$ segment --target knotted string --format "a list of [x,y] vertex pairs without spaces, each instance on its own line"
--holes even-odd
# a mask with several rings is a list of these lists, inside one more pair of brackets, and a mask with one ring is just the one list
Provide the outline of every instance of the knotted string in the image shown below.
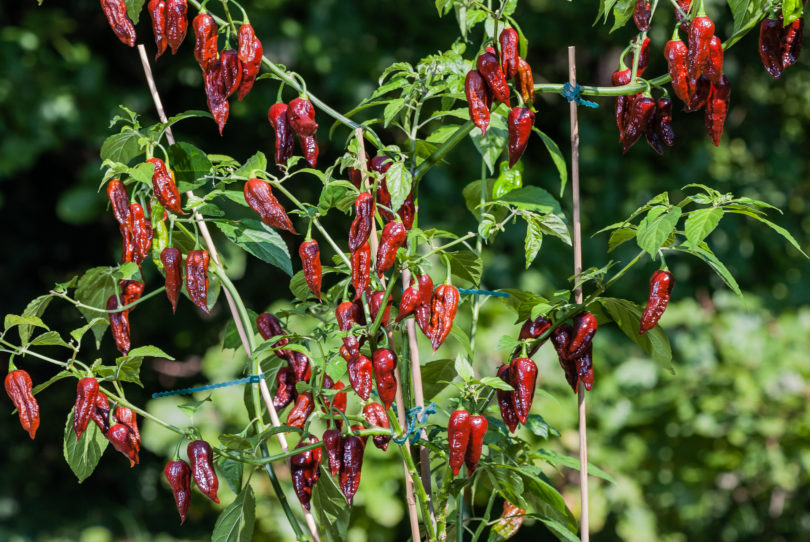
[[[401,440],[394,436],[392,431],[392,440],[399,445],[403,444],[409,439],[413,445],[419,440],[419,426],[425,424],[429,416],[436,413],[437,409],[435,402],[431,402],[422,409],[422,407],[417,406],[406,411],[406,429]],[[422,415],[420,420],[419,416],[420,411]]]
[[598,104],[594,102],[586,100],[581,97],[581,93],[582,87],[578,83],[573,87],[568,81],[563,85],[563,90],[560,94],[570,102],[575,101],[578,105],[593,108],[599,108]]

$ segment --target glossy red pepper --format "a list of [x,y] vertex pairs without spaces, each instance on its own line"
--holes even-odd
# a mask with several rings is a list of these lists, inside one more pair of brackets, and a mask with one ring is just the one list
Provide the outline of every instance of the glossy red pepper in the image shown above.
[[576,368],[578,380],[583,383],[586,390],[591,391],[594,380],[592,356],[592,344],[590,341],[580,356],[574,359],[574,363]]
[[187,32],[188,23],[187,16],[187,0],[166,0],[166,30],[168,42],[174,56],[184,40]]
[[348,244],[351,253],[353,253],[361,247],[369,239],[373,222],[375,210],[375,205],[373,196],[368,192],[361,192],[358,196],[355,202],[355,212],[356,216],[351,225],[349,233]]
[[316,137],[314,136],[299,136],[298,137],[300,147],[301,147],[303,156],[311,168],[315,168],[317,165],[317,161],[319,153],[319,149]]
[[351,283],[355,290],[355,300],[360,298],[364,292],[368,290],[370,284],[371,260],[370,246],[368,242],[365,242],[355,251],[351,255]]
[[200,440],[196,440],[189,443],[187,449],[187,453],[193,478],[198,488],[203,494],[214,502],[219,504],[219,500],[217,494],[219,483],[218,478],[213,465],[213,453],[211,447],[206,441]]
[[470,119],[476,127],[480,129],[484,135],[490,122],[490,111],[487,98],[489,90],[481,74],[476,70],[471,70],[467,75],[465,81],[465,95],[467,100]]
[[129,314],[128,310],[117,311],[116,310],[125,303],[119,305],[118,300],[114,294],[107,299],[106,310],[115,312],[108,313],[112,335],[117,348],[122,355],[127,355],[131,347],[130,335]]
[[454,286],[447,284],[441,284],[434,292],[431,303],[431,317],[428,336],[435,352],[444,341],[451,330],[457,309],[459,298],[458,290]]
[[221,52],[220,57],[220,68],[224,95],[226,98],[232,95],[239,87],[241,83],[242,70],[241,63],[238,56],[238,52],[233,49],[226,49]]
[[309,358],[303,353],[296,351],[291,351],[291,355],[288,362],[294,370],[297,381],[308,382],[311,377],[311,366]]
[[[370,315],[372,319],[376,319],[378,313],[384,300],[385,295],[385,291],[381,290],[372,293],[369,299],[369,305]],[[390,320],[390,314],[392,302],[389,296],[380,321],[380,327],[386,327]]]
[[130,466],[132,467],[139,462],[138,451],[135,447],[132,432],[126,425],[120,424],[114,424],[105,435],[109,442],[113,445],[114,449],[125,455],[130,462]]
[[352,325],[358,321],[357,307],[352,301],[345,301],[340,303],[336,309],[336,318],[338,325],[339,331],[347,331],[351,329]]
[[[540,315],[535,320],[529,319],[523,324],[520,331],[518,339],[521,340],[536,339],[552,326],[551,321]],[[546,341],[542,341],[531,348],[528,352],[528,357],[532,357],[542,345]],[[517,357],[521,353],[521,349],[519,346],[513,353],[513,357]]]
[[664,312],[670,299],[675,282],[674,276],[667,270],[657,270],[652,275],[650,279],[650,283],[648,300],[642,315],[639,334],[644,334],[655,326]]
[[[323,397],[323,401],[325,406],[325,412],[331,415],[332,414],[331,409],[336,409],[345,414],[347,406],[348,397],[346,392],[339,392],[334,394],[331,400],[327,397]],[[331,378],[326,375],[323,380],[323,389],[340,390],[345,389],[345,386],[341,381],[333,382]],[[339,415],[335,415],[335,419],[337,428],[342,430],[343,420]],[[330,423],[328,420],[327,425],[328,427]]]
[[315,112],[314,108],[309,100],[300,97],[292,100],[289,104],[287,114],[289,122],[296,134],[302,137],[310,136],[314,136],[319,125],[315,122]]
[[359,354],[359,342],[357,338],[351,335],[343,338],[343,344],[340,348],[340,354],[343,359],[348,363],[356,356]]
[[241,64],[241,81],[238,91],[238,100],[242,100],[251,89],[260,70],[262,61],[263,49],[261,42],[255,35],[254,30],[250,24],[244,24],[240,26],[238,33],[238,57]]
[[279,411],[294,401],[297,397],[296,383],[297,381],[294,370],[288,366],[284,366],[279,369],[276,378],[277,386],[273,401],[274,408]]
[[[514,391],[502,390],[498,389],[496,394],[499,408],[502,419],[511,433],[514,433],[520,421],[514,407]],[[510,365],[501,365],[498,370],[497,375],[500,379],[514,388],[510,367]]]
[[800,17],[794,21],[784,29],[785,34],[783,39],[781,48],[782,52],[782,69],[786,68],[796,63],[800,54],[802,45],[804,18]]
[[287,116],[288,107],[286,104],[279,102],[270,107],[268,114],[268,121],[274,129],[275,137],[275,163],[278,165],[286,165],[289,159],[293,155],[294,147],[293,130],[289,123]]
[[295,401],[293,408],[289,412],[286,422],[286,425],[302,429],[306,423],[307,420],[314,410],[314,405],[312,393],[307,392],[299,394]]
[[528,358],[516,358],[510,363],[511,382],[514,388],[513,397],[512,395],[515,412],[519,420],[524,424],[526,423],[533,401],[537,376],[537,367],[534,361]]
[[139,203],[133,203],[130,205],[129,224],[129,232],[133,246],[133,261],[139,265],[149,254],[153,236],[153,230],[150,222],[146,220],[143,209]]
[[651,8],[651,2],[648,0],[636,0],[633,15],[633,19],[638,29],[643,32],[647,32],[650,28]]
[[192,21],[195,37],[194,56],[200,67],[205,72],[214,67],[218,57],[218,47],[217,43],[218,33],[218,28],[213,18],[210,14],[201,11]]
[[775,78],[780,78],[783,70],[782,55],[782,45],[785,34],[782,15],[780,14],[778,18],[769,17],[764,19],[760,25],[760,31],[758,44],[760,57],[764,66],[770,75]]
[[469,476],[475,471],[479,463],[482,453],[483,443],[488,427],[488,422],[484,416],[471,416],[469,421],[470,425],[470,436],[469,441],[465,455],[465,463]]
[[[632,103],[635,97],[631,95],[617,96],[615,111],[615,116],[617,125],[619,132],[619,139],[623,141],[625,127],[630,111],[632,107]],[[611,78],[612,86],[621,86],[629,84],[632,78],[632,70],[628,68],[627,69],[619,70],[613,73]]]
[[454,476],[457,476],[464,462],[470,438],[471,426],[469,413],[465,410],[456,410],[451,415],[448,424],[448,441],[449,451],[448,458],[450,467]]
[[391,269],[395,262],[398,249],[404,245],[407,239],[407,231],[401,222],[389,222],[384,227],[378,247],[376,258],[376,271],[380,277],[387,271]]
[[337,476],[341,470],[343,451],[343,438],[339,429],[327,429],[323,434],[322,439],[328,462],[330,471],[333,476]]
[[122,43],[134,47],[136,39],[136,32],[133,24],[127,13],[127,5],[124,0],[101,0],[101,6],[111,28]]
[[191,474],[190,466],[183,460],[168,461],[163,472],[166,480],[171,488],[179,515],[181,520],[181,525],[185,521],[191,501],[191,490],[190,486]]
[[165,279],[165,287],[167,296],[172,306],[172,312],[175,313],[182,285],[182,273],[181,269],[182,263],[182,256],[180,250],[174,247],[166,247],[161,253],[160,257],[164,267]]
[[668,146],[673,146],[675,137],[672,127],[672,101],[668,98],[661,97],[656,102],[656,111],[653,121],[647,130],[647,142],[661,155],[663,150],[661,147],[662,142]]
[[705,119],[705,124],[707,132],[715,146],[719,146],[728,110],[730,95],[730,84],[726,76],[722,76],[720,84],[711,83],[711,90],[709,98],[706,104]]
[[321,301],[322,266],[321,266],[319,245],[316,241],[311,239],[302,243],[299,248],[299,255],[301,259],[306,282],[311,292]]
[[99,428],[106,437],[110,427],[110,407],[106,395],[99,393],[96,395],[95,408],[91,411],[90,418]]
[[173,172],[167,169],[165,163],[159,158],[154,157],[146,161],[154,165],[154,171],[152,179],[154,195],[165,209],[177,214],[185,215],[181,208],[181,199],[175,181]]
[[[650,38],[646,37],[642,43],[639,52],[639,57],[637,69],[637,75],[640,77],[646,69],[648,65],[649,61]],[[637,42],[637,37],[632,40],[634,46]]]
[[516,89],[520,95],[524,103],[530,106],[533,104],[535,94],[533,76],[532,70],[530,64],[525,60],[519,57],[515,83]]
[[191,251],[187,254],[185,268],[187,292],[191,301],[207,314],[209,313],[207,297],[209,282],[208,274],[209,258],[207,251],[200,249]]
[[408,195],[400,208],[397,210],[397,214],[406,230],[410,230],[414,223],[416,216],[416,208],[412,190]]
[[416,322],[423,333],[429,338],[429,332],[431,317],[431,307],[433,292],[433,282],[428,274],[416,275],[419,289],[420,300],[414,313]]
[[684,109],[687,112],[691,112],[699,110],[706,104],[711,92],[711,83],[705,75],[701,75],[698,79],[695,85],[691,87],[693,93],[689,101]]
[[363,441],[360,437],[350,435],[343,438],[343,450],[341,461],[341,469],[339,473],[339,481],[341,490],[350,506],[353,502],[353,498],[359,487],[365,445]]
[[508,86],[507,79],[501,68],[498,58],[492,52],[485,52],[478,57],[477,62],[477,69],[486,82],[495,99],[509,105],[510,91]]
[[147,7],[150,16],[157,49],[156,59],[164,53],[168,45],[168,41],[166,33],[166,4],[165,0],[149,0]]
[[133,448],[138,452],[140,451],[141,443],[141,438],[137,423],[137,417],[134,411],[127,407],[119,405],[115,407],[114,416],[116,422],[125,426],[130,430],[130,440]]
[[130,208],[129,199],[125,186],[119,179],[111,179],[107,185],[107,192],[114,215],[120,226],[128,229]]
[[[262,313],[257,318],[257,328],[263,339],[268,340],[274,337],[287,334],[277,317],[270,313]],[[283,350],[279,348],[291,343],[289,338],[282,338],[273,344],[277,356],[288,361],[291,359],[292,353],[290,350]]]
[[350,383],[354,391],[364,400],[368,400],[372,387],[372,379],[373,369],[372,362],[365,354],[359,353],[347,362],[347,366]]
[[203,75],[205,91],[209,110],[218,127],[221,136],[229,115],[229,107],[228,96],[226,92],[226,72],[223,68],[223,60],[217,59],[210,68],[204,70]]
[[587,344],[591,342],[597,330],[598,326],[596,317],[591,312],[583,312],[574,317],[574,333],[568,346],[567,353],[568,357],[575,358],[580,356],[583,352]]
[[564,371],[565,376],[568,383],[576,393],[577,383],[577,374],[575,365],[568,355],[568,349],[572,337],[574,333],[573,327],[566,323],[556,328],[551,335],[551,341],[558,355],[559,362]]
[[519,36],[516,30],[512,28],[506,28],[499,34],[500,53],[502,64],[502,69],[504,74],[507,79],[511,79],[516,76],[518,72],[519,54]]
[[521,157],[526,149],[535,119],[535,114],[529,109],[525,107],[513,107],[510,112],[507,119],[508,137],[509,163],[510,168],[514,166]]
[[272,193],[270,185],[266,182],[257,178],[252,178],[244,185],[244,194],[246,201],[250,207],[260,215],[262,221],[269,226],[277,228],[296,234],[298,233],[293,226],[291,221],[285,210]]
[[[370,427],[375,427],[390,430],[390,423],[383,406],[375,402],[371,402],[366,404],[363,410],[363,414],[366,421]],[[382,451],[386,451],[392,436],[390,435],[374,435],[372,439],[375,446]]]
[[29,374],[25,371],[20,369],[16,369],[10,371],[6,376],[4,382],[6,392],[11,399],[18,412],[19,421],[23,429],[28,432],[31,439],[34,439],[37,430],[40,424],[40,412],[38,403],[32,392],[32,381]]
[[640,137],[645,134],[647,127],[652,120],[655,113],[656,102],[652,98],[645,96],[641,96],[633,101],[633,105],[624,128],[624,136],[622,139],[623,154],[627,152]]
[[[305,509],[310,510],[310,503],[312,495],[312,491],[320,476],[320,467],[322,459],[322,452],[320,447],[295,454],[291,457],[290,464],[291,476],[294,490],[300,502]],[[316,437],[310,436],[309,438],[301,440],[295,448],[299,448],[319,442]]]
[[668,72],[672,80],[672,88],[675,95],[687,104],[690,100],[692,95],[692,86],[689,77],[686,63],[687,53],[687,46],[681,39],[671,39],[665,46],[664,53],[668,63]]
[[395,353],[391,350],[386,348],[379,348],[373,352],[372,360],[373,370],[377,386],[377,391],[385,410],[389,409],[396,397],[397,383],[396,375],[397,357]]
[[696,81],[710,58],[710,47],[711,39],[714,34],[715,25],[709,17],[703,16],[694,17],[688,32],[687,70],[691,81]]
[[718,85],[723,74],[724,52],[721,40],[715,35],[713,35],[710,40],[708,48],[709,48],[709,55],[703,70],[707,78],[712,82]]
[[[387,188],[387,184],[385,174],[390,168],[393,162],[390,157],[383,155],[377,155],[370,160],[369,165],[369,170],[378,174],[378,183],[376,193],[376,201],[382,206],[391,208],[391,195]],[[387,222],[394,220],[394,214],[386,209],[380,208],[379,211],[382,218]]]
[[418,288],[415,287],[416,282],[412,277],[411,286],[403,291],[399,306],[397,317],[394,322],[398,323],[403,319],[413,314],[420,301],[420,296]]

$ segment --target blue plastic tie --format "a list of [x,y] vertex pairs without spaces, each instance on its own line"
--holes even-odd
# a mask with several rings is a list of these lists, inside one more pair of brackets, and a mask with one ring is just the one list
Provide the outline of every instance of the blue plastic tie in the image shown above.
[[[428,417],[437,412],[437,406],[434,401],[423,408],[418,406],[408,410],[406,416],[406,430],[401,439],[394,436],[392,431],[392,440],[399,445],[404,444],[409,438],[412,445],[418,441],[419,436],[418,425],[426,423]],[[421,411],[421,419],[419,416]]]
[[477,289],[472,289],[458,288],[459,293],[463,294],[476,295],[486,295],[496,297],[501,297],[506,298],[510,297],[510,293],[492,291]]
[[565,82],[563,90],[560,94],[570,102],[575,101],[579,105],[594,108],[599,108],[598,104],[592,101],[586,100],[581,97],[581,93],[582,87],[578,83],[573,87],[569,82]]
[[195,387],[185,388],[161,392],[152,394],[151,398],[156,398],[174,395],[185,395],[200,391],[204,391],[248,383],[259,383],[262,379],[262,377],[258,375],[251,375],[247,377],[235,380],[213,384],[206,385]]

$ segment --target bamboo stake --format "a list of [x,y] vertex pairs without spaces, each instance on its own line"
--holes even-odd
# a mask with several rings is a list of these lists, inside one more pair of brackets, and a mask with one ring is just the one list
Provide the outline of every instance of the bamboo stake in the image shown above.
[[[574,274],[578,275],[582,270],[581,226],[580,215],[579,157],[579,132],[577,110],[577,103],[573,100],[569,102],[571,131],[572,167],[573,219],[574,237],[573,241],[574,257]],[[586,407],[585,389],[583,383],[579,381],[578,386],[579,447],[580,465],[581,515],[581,542],[589,542],[589,512],[588,479]],[[569,82],[572,87],[576,87],[575,48],[571,45],[568,49],[569,73]],[[581,285],[575,289],[575,300],[579,305],[584,300]]]
[[[138,50],[146,77],[148,86],[161,122],[167,122],[167,118],[158,92],[144,46],[139,43]],[[241,341],[248,357],[252,354],[249,340],[234,299],[227,288],[222,288]],[[203,217],[195,209],[193,216],[204,240],[211,258],[217,266],[222,267],[217,250]],[[275,428],[281,425],[277,412],[274,407],[270,391],[265,379],[261,378],[259,382],[262,397],[271,419],[272,424]],[[320,542],[317,528],[314,518],[310,512],[302,507],[303,514],[312,538],[316,542]],[[278,433],[277,436],[280,447],[285,454],[289,451],[289,446],[283,433]],[[167,127],[166,132],[167,140],[170,145],[175,143],[171,127]],[[185,194],[189,197],[193,195],[190,191]],[[263,377],[261,369],[257,375]]]

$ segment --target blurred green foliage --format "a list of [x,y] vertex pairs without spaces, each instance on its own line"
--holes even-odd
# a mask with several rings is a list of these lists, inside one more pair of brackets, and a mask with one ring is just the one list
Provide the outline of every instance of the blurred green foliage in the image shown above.
[[[705,264],[681,258],[667,260],[678,280],[675,299],[662,322],[673,342],[675,374],[656,366],[614,328],[600,329],[595,358],[597,384],[589,396],[591,461],[611,474],[618,483],[592,482],[593,540],[798,540],[808,538],[808,365],[810,264],[772,232],[742,218],[726,219],[710,241],[746,292],[746,306],[732,298]],[[4,234],[0,289],[4,312],[19,312],[31,298],[86,268],[115,262],[119,248],[118,230],[97,187],[100,179],[98,151],[119,103],[149,118],[155,117],[136,53],[116,41],[96,4],[49,0],[39,9],[33,2],[4,4],[0,44],[0,226]],[[580,110],[585,265],[604,266],[607,237],[589,234],[622,218],[657,192],[694,182],[779,205],[785,213],[773,220],[793,233],[806,249],[810,220],[806,209],[810,175],[806,152],[810,122],[810,57],[805,55],[776,82],[760,66],[755,32],[739,42],[726,56],[726,69],[734,89],[723,144],[715,149],[705,136],[702,115],[675,113],[676,146],[661,159],[642,143],[621,156],[610,100],[599,100],[599,110]],[[206,540],[219,511],[196,493],[187,523],[181,528],[160,470],[175,443],[147,424],[142,464],[130,471],[119,454],[107,453],[91,478],[78,486],[61,455],[62,428],[73,399],[74,385],[64,380],[41,397],[43,425],[36,441],[27,441],[10,415],[1,424],[0,540]],[[454,17],[438,18],[432,2],[360,2],[257,0],[244,3],[268,56],[303,74],[314,93],[343,112],[370,94],[381,71],[393,61],[411,61],[450,47],[458,34]],[[158,300],[140,307],[132,318],[135,343],[156,343],[182,361],[168,368],[157,361],[144,367],[144,390],[128,390],[129,398],[180,424],[188,422],[173,400],[148,401],[151,392],[235,377],[244,363],[239,353],[218,350],[227,315],[222,304],[206,319],[183,302],[173,318]],[[530,42],[528,58],[538,83],[567,81],[566,45],[577,45],[578,77],[582,83],[605,85],[633,31],[628,27],[609,35],[607,26],[592,26],[596,7],[582,3],[530,0],[520,4],[516,16]],[[408,538],[399,462],[375,450],[367,459],[349,536],[355,542]],[[547,241],[531,270],[523,271],[523,231],[511,227],[485,253],[485,288],[523,287],[543,294],[564,287],[571,272],[571,251],[556,239]],[[277,86],[261,80],[245,101],[234,104],[222,139],[209,120],[194,120],[177,128],[176,136],[212,153],[229,154],[240,160],[273,146],[265,109],[275,100]],[[459,191],[480,175],[476,150],[467,140],[424,179],[420,200],[420,224],[457,231],[476,228]],[[539,355],[542,386],[558,399],[538,398],[535,408],[563,435],[543,445],[576,455],[576,406],[548,346]],[[155,75],[167,112],[206,108],[189,38],[176,58],[165,54],[155,65]],[[218,238],[236,284],[255,311],[289,298],[285,275],[243,255]],[[505,304],[490,299],[481,315],[475,370],[492,373],[504,355],[489,346],[517,329]],[[218,390],[193,419],[211,436],[245,422],[239,389]],[[289,540],[286,523],[263,477],[256,477],[258,540]],[[537,125],[565,148],[569,131],[567,103],[559,96],[539,95]],[[523,182],[556,192],[557,173],[541,143],[534,138],[526,155]],[[658,75],[667,67],[660,50],[670,34],[670,11],[660,8],[652,29],[653,55],[648,73]],[[618,283],[611,295],[644,301],[651,264]],[[574,511],[578,506],[576,472],[549,473]],[[722,1],[705,1],[722,37],[731,34],[731,19]],[[76,324],[76,311],[56,303],[45,315],[54,328]],[[330,142],[321,139],[323,164],[341,155],[345,129]],[[24,362],[38,383],[52,376],[51,367]],[[308,202],[317,196],[315,185],[300,183],[295,194]],[[148,50],[153,50],[147,16],[136,27]],[[337,231],[347,228],[347,219],[335,216],[326,222]],[[537,529],[524,528],[518,539],[538,539]],[[464,305],[458,325],[469,326],[469,309]],[[634,249],[621,248],[614,257],[625,261]],[[100,356],[114,355],[106,338]]]

